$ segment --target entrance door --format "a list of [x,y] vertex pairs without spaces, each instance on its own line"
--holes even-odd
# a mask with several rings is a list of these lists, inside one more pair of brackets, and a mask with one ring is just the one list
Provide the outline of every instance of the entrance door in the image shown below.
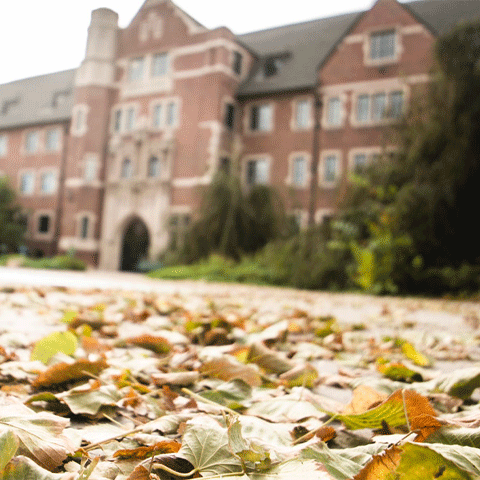
[[136,268],[140,260],[147,257],[150,240],[147,226],[139,217],[133,219],[126,227],[124,232],[121,261],[121,271],[136,271]]

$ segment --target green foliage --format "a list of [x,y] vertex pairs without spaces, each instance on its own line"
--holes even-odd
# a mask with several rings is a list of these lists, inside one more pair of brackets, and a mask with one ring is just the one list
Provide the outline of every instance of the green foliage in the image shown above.
[[22,224],[21,219],[21,208],[15,204],[15,193],[9,186],[6,177],[0,177],[0,245],[5,245],[9,251],[15,251],[22,242],[25,231],[25,225]]
[[174,256],[170,251],[164,258],[165,263],[191,263],[207,257],[214,252],[238,260],[242,255],[252,253],[262,247],[270,240],[279,236],[284,233],[286,223],[283,205],[277,193],[271,188],[261,185],[255,185],[248,190],[242,187],[239,177],[233,173],[229,175],[219,172],[212,184],[208,186],[204,193],[199,217],[186,234],[181,250]]
[[0,266],[5,266],[10,260],[16,260],[21,267],[32,268],[57,269],[60,270],[76,270],[81,271],[86,270],[87,267],[85,262],[77,258],[74,258],[68,255],[59,255],[54,257],[48,258],[35,259],[24,256],[25,255],[14,255],[5,255],[0,257]]
[[73,355],[77,349],[78,341],[76,335],[69,331],[64,332],[54,332],[44,337],[37,342],[34,347],[31,354],[31,360],[38,360],[45,364],[48,364],[49,360],[58,353],[62,353],[66,355]]

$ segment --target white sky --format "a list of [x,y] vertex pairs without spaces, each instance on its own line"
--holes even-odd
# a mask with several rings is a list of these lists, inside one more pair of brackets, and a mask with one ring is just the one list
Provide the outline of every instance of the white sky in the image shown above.
[[[0,56],[2,68],[0,70],[0,84],[32,76],[78,67],[84,56],[87,33],[91,11],[97,8],[106,7],[110,8],[119,14],[121,28],[127,26],[142,5],[142,0],[0,0]],[[276,0],[173,0],[176,4],[205,26],[211,28],[226,26],[237,34],[349,12],[369,9],[375,0],[295,0],[291,2],[284,2]]]

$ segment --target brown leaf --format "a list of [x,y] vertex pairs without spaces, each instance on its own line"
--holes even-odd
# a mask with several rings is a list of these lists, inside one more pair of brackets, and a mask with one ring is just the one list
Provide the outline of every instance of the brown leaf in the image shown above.
[[436,418],[437,414],[426,397],[412,390],[398,390],[388,399],[392,401],[401,401],[404,405],[410,426],[410,430],[419,433],[415,440],[416,442],[422,442],[430,435],[440,428],[441,424]]
[[172,347],[171,345],[165,338],[148,334],[146,334],[136,337],[129,338],[125,340],[127,344],[136,346],[150,350],[158,354],[165,354],[169,353]]
[[227,381],[235,379],[241,379],[251,386],[260,386],[262,382],[260,375],[255,367],[251,365],[244,365],[238,362],[233,357],[222,356],[222,357],[213,359],[205,362],[200,368],[200,372],[205,375]]
[[167,385],[184,386],[188,386],[193,384],[197,382],[200,378],[199,372],[194,371],[185,371],[187,372],[157,373],[152,375],[152,379],[154,384],[158,386]]
[[278,352],[268,348],[260,343],[256,343],[251,346],[248,355],[247,360],[256,364],[268,372],[272,373],[281,374],[290,370],[296,365]]
[[374,455],[370,461],[352,480],[386,480],[392,478],[394,473],[400,462],[401,458],[401,449],[396,446],[392,446],[379,455]]
[[146,447],[140,447],[133,449],[129,449],[119,450],[114,453],[113,457],[123,459],[121,460],[132,459],[143,460],[151,457],[155,455],[163,454],[168,453],[174,453],[178,452],[181,446],[180,442],[172,441],[161,441],[152,446]]
[[331,440],[336,437],[336,432],[334,428],[333,427],[326,425],[328,426],[323,426],[317,429],[316,432],[316,436],[320,438],[323,442],[327,442]]
[[380,393],[370,387],[362,385],[354,389],[352,399],[348,405],[343,410],[342,414],[347,415],[354,415],[363,413],[372,408],[373,408],[386,400],[387,396],[386,394]]
[[92,362],[86,359],[78,359],[74,364],[62,363],[64,362],[56,364],[39,374],[38,378],[31,384],[35,388],[41,388],[61,384],[66,382],[79,380],[89,378],[90,374],[95,376],[108,366],[104,356],[100,360]]

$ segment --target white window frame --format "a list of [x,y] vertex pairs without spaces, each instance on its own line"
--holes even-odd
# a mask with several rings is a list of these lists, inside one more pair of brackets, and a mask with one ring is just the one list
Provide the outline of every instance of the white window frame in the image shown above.
[[[257,185],[271,185],[271,169],[273,161],[271,156],[267,154],[259,154],[255,155],[251,155],[245,158],[242,163],[242,175],[243,183],[246,187],[251,188]],[[250,185],[247,180],[248,164],[253,161],[257,162],[262,161],[266,161],[266,166],[267,178],[265,182],[258,182],[256,181]]]
[[348,169],[351,175],[359,175],[354,172],[355,166],[355,157],[358,155],[366,155],[366,163],[367,169],[372,163],[374,155],[381,155],[384,153],[384,149],[380,146],[374,146],[372,147],[363,147],[353,148],[349,150],[348,155]]
[[8,135],[6,134],[0,134],[0,158],[5,157],[8,155]]
[[[34,224],[33,233],[33,238],[37,240],[52,240],[54,236],[55,224],[54,226],[55,218],[55,212],[52,210],[36,210],[33,215],[33,226]],[[49,228],[47,232],[39,232],[39,224],[41,216],[49,216]]]
[[[333,130],[343,128],[345,123],[346,115],[347,93],[338,91],[338,93],[332,93],[324,96],[322,112],[322,119],[321,123],[323,128],[326,130]],[[339,102],[339,116],[338,123],[331,123],[331,119],[329,113],[329,109],[330,101],[338,98]]]
[[[74,137],[80,137],[86,134],[88,129],[88,116],[90,108],[87,104],[78,104],[73,107],[72,112],[72,121],[71,132]],[[80,114],[83,121],[79,124],[78,119]]]
[[[87,211],[79,211],[75,216],[75,235],[76,239],[80,242],[85,242],[89,240],[94,239],[94,234],[97,220],[97,216],[93,212]],[[81,235],[82,231],[82,218],[88,218],[88,226],[87,237],[83,238]]]
[[[62,141],[61,134],[61,129],[58,127],[53,127],[55,128],[50,128],[45,131],[45,151],[50,152],[57,152],[61,150]],[[56,136],[55,140],[56,140],[55,144],[52,149],[51,147],[50,149],[49,142],[49,136],[52,134]]]
[[[341,150],[326,150],[321,153],[320,160],[320,168],[318,169],[319,175],[319,185],[324,188],[332,188],[337,186],[340,181],[342,174],[342,154]],[[326,162],[329,157],[336,157],[336,178],[330,181],[325,179],[326,167]]]
[[[379,67],[399,62],[403,50],[401,38],[401,28],[395,25],[385,25],[380,28],[376,28],[369,31],[364,34],[363,50],[364,56],[364,65],[374,67]],[[394,52],[392,56],[388,56],[375,58],[372,58],[371,43],[373,36],[389,33],[387,32],[394,32]]]
[[[25,155],[34,155],[40,152],[40,135],[38,130],[27,130],[24,135],[23,150]],[[35,145],[33,149],[28,148],[29,140],[33,135],[35,139]]]
[[[44,168],[39,171],[39,193],[42,195],[47,196],[56,194],[58,190],[58,168]],[[53,180],[53,189],[46,192],[43,188],[44,184],[43,183],[43,176],[51,173]]]
[[[151,74],[150,74],[152,78],[162,78],[168,76],[170,72],[170,57],[168,53],[166,52],[159,52],[152,54],[151,63]],[[165,58],[165,72],[162,74],[155,74],[154,71],[155,60],[158,56],[159,57]]]
[[[86,153],[83,160],[82,177],[83,181],[87,184],[93,184],[99,180],[99,172],[100,162],[98,154],[92,153]],[[93,176],[90,175],[90,171],[95,171]]]
[[[35,170],[29,169],[23,169],[19,171],[19,191],[20,195],[25,196],[31,196],[35,195],[36,174]],[[22,190],[23,178],[24,175],[31,175],[33,179],[32,182],[32,186],[31,191],[26,192]]]
[[[288,158],[288,175],[286,179],[285,183],[289,186],[296,189],[305,189],[309,186],[310,182],[311,174],[311,154],[306,151],[297,151],[291,153]],[[299,184],[295,183],[294,172],[294,168],[295,160],[301,157],[305,160],[305,171],[304,180],[303,184]]]
[[[245,119],[246,123],[246,131],[252,134],[263,134],[274,131],[275,117],[275,106],[274,102],[260,102],[258,103],[254,103],[248,106],[248,114]],[[261,111],[262,108],[268,108],[270,111],[268,115],[268,125],[262,125],[261,116],[262,116]],[[252,117],[254,108],[258,108],[258,125],[256,129],[252,129]]]
[[[130,59],[128,65],[128,82],[140,82],[145,79],[145,68],[146,66],[145,57],[136,57]],[[141,67],[141,71],[138,67],[139,64]]]
[[[292,130],[297,131],[303,131],[311,129],[313,125],[313,102],[311,98],[306,97],[302,97],[292,101],[292,113],[291,126]],[[299,105],[303,103],[307,104],[307,109],[306,118],[304,124],[299,124]]]

